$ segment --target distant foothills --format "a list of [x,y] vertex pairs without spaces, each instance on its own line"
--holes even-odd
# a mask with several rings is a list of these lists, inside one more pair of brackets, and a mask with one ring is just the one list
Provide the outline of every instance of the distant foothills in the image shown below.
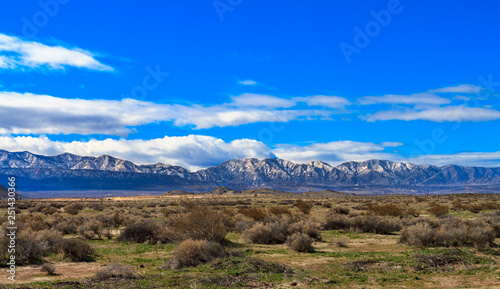
[[377,194],[486,193],[500,193],[500,168],[468,167],[453,165],[441,166],[421,165],[383,160],[351,161],[335,166],[319,161],[314,161],[300,164],[280,159],[266,159],[262,160],[251,158],[229,160],[217,166],[192,172],[182,167],[159,163],[148,165],[137,165],[129,161],[105,155],[97,157],[81,156],[67,153],[55,156],[46,156],[25,152],[11,152],[0,150],[0,184],[7,183],[7,176],[17,176],[17,189],[21,191],[102,191],[108,190],[131,191],[164,191],[180,190],[190,192],[206,192],[220,186],[226,186],[236,191],[263,188],[293,192],[319,191],[327,189],[349,193],[364,194]]

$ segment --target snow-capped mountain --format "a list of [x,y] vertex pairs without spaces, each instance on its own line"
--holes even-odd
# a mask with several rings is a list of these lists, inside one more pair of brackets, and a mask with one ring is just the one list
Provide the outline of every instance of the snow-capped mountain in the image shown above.
[[500,186],[500,168],[466,167],[451,165],[441,167],[380,160],[370,160],[361,162],[349,161],[334,167],[319,160],[301,164],[279,159],[266,159],[262,160],[250,158],[229,160],[217,166],[192,172],[182,167],[159,163],[148,165],[137,165],[132,162],[108,156],[91,157],[74,155],[67,153],[55,156],[45,156],[33,154],[29,152],[10,152],[0,150],[0,175],[16,175],[20,180],[19,185],[31,190],[90,189],[166,189],[209,190],[221,185],[236,189],[246,189],[263,187],[296,191],[304,191],[313,188],[317,189],[332,188],[349,191],[388,192],[429,192],[429,188],[440,189],[446,188],[451,189],[458,188],[466,191],[473,187],[487,187],[488,192],[495,192]]

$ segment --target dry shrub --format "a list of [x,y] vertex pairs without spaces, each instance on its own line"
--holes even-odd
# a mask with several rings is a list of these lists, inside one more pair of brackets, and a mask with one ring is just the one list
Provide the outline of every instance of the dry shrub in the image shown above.
[[254,223],[254,222],[245,219],[241,219],[235,223],[234,230],[236,232],[241,233],[246,230],[252,227]]
[[291,210],[288,207],[284,206],[273,206],[268,209],[269,213],[277,215],[281,215],[285,214],[289,215],[291,214]]
[[495,233],[492,227],[488,223],[481,219],[471,220],[464,220],[453,217],[441,220],[440,226],[434,228],[425,222],[406,227],[401,233],[400,238],[400,243],[419,246],[467,246],[486,247],[494,243]]
[[132,221],[129,217],[124,214],[119,212],[116,212],[111,215],[110,216],[114,224],[113,227],[117,228],[121,226],[126,224],[130,224]]
[[21,215],[20,219],[18,216],[18,220],[20,220],[28,227],[35,231],[40,231],[49,228],[49,225],[44,219],[41,215],[31,216],[25,216]]
[[[16,237],[16,250],[15,255],[17,264],[35,264],[40,263],[45,252],[43,244],[37,241],[37,233],[28,229],[19,231]],[[7,238],[4,239],[7,241],[4,248],[4,242],[2,242],[2,253],[5,254],[7,246],[6,245],[8,242]]]
[[449,207],[445,205],[434,204],[428,211],[432,214],[436,216],[441,216],[449,213]]
[[400,238],[399,242],[409,245],[420,246],[426,246],[435,243],[436,232],[429,224],[425,222],[421,222],[414,225],[409,226],[403,229],[400,234]]
[[297,233],[303,233],[314,239],[319,240],[320,240],[320,234],[321,224],[317,222],[310,220],[301,220],[301,221],[294,223],[290,225],[289,232],[290,234]]
[[320,205],[322,205],[322,207],[327,208],[331,208],[332,207],[332,203],[330,202],[324,202]]
[[140,220],[135,223],[130,224],[123,230],[117,240],[122,242],[137,243],[144,243],[148,242],[153,244],[159,242],[166,242],[169,240],[166,236],[165,231],[162,226],[158,221],[152,220]]
[[46,215],[52,215],[59,211],[56,207],[52,206],[47,206],[49,207],[45,207],[41,212]]
[[40,244],[45,252],[54,252],[58,251],[58,247],[60,243],[63,239],[61,232],[60,232],[56,230],[45,230],[37,232],[36,232],[34,236],[35,241]]
[[104,210],[104,206],[101,203],[93,202],[89,204],[88,203],[87,208],[98,211],[102,211]]
[[335,215],[331,215],[327,216],[325,223],[323,224],[323,228],[326,230],[337,230],[348,229],[351,227],[350,220],[345,216],[334,214]]
[[78,228],[78,233],[82,235],[87,239],[93,239],[95,235],[99,239],[101,239],[103,227],[103,224],[99,221],[95,219],[91,219],[86,221],[83,225]]
[[[79,239],[63,239],[61,231],[53,230],[33,231],[22,223],[19,222],[16,239],[16,250],[15,255],[17,264],[36,264],[43,261],[43,257],[52,253],[63,253],[67,257],[72,259],[75,261],[86,261],[93,260],[94,251],[86,241]],[[7,253],[7,247],[10,240],[4,233],[0,238],[0,249]],[[0,259],[3,260],[9,256],[4,254],[0,254]],[[3,231],[8,232],[4,226]]]
[[452,203],[453,206],[452,206],[451,210],[457,211],[461,211],[466,209],[466,208],[462,203],[460,200],[454,200]]
[[51,263],[45,263],[41,266],[40,270],[43,272],[47,273],[49,275],[55,275],[55,272],[56,268],[55,264]]
[[228,230],[229,217],[221,211],[207,206],[202,206],[201,204],[197,204],[184,214],[175,214],[168,219],[168,227],[172,238],[177,241],[188,240],[186,239],[204,240],[216,242],[223,242]]
[[298,252],[314,252],[314,248],[312,244],[314,240],[306,234],[302,233],[294,233],[294,234],[288,237],[286,241],[286,245],[291,249]]
[[252,243],[261,244],[280,244],[285,242],[289,234],[289,223],[283,220],[279,221],[264,224],[262,223],[258,223],[251,228],[243,232],[242,237]]
[[64,211],[69,214],[71,215],[75,215],[79,213],[79,212],[82,208],[82,206],[80,204],[76,203],[72,204],[71,204],[64,207]]
[[76,234],[79,226],[83,223],[82,219],[78,217],[74,217],[62,218],[62,217],[56,219],[53,226],[55,229],[60,231],[64,234]]
[[368,205],[367,203],[368,212],[375,215],[382,216],[390,216],[399,217],[404,215],[404,210],[400,206],[393,203],[384,204],[376,205],[369,203]]
[[137,275],[132,268],[128,265],[123,264],[119,263],[111,263],[102,270],[97,273],[94,278],[94,279],[98,281],[102,281],[110,279],[134,279],[138,276]]
[[353,231],[367,233],[385,234],[389,234],[398,231],[402,230],[402,223],[400,219],[395,217],[365,216],[367,217],[356,217],[352,219],[351,224],[351,230]]
[[38,203],[28,209],[28,212],[32,212],[30,213],[37,212],[41,212],[44,207],[45,209],[45,204],[41,203]]
[[482,219],[489,224],[492,228],[495,234],[496,239],[497,238],[500,238],[500,211],[496,211],[486,214],[484,214],[484,216]]
[[335,214],[348,215],[350,213],[350,209],[345,207],[336,207],[331,210],[331,213]]
[[102,227],[105,228],[110,228],[115,227],[114,221],[111,216],[112,215],[99,214],[94,217],[93,218],[101,223]]
[[84,240],[77,238],[72,238],[70,239],[63,239],[60,243],[60,247],[62,252],[64,253],[65,257],[69,258],[74,261],[93,261],[94,259],[95,252],[91,246]]
[[356,232],[366,233],[389,234],[398,231],[402,230],[402,221],[398,218],[394,217],[368,216],[363,217],[359,216],[352,218],[336,214],[328,215],[322,227],[326,230],[334,230],[349,229]]
[[293,204],[299,211],[305,214],[309,214],[313,206],[313,204],[304,201],[299,199],[300,200],[296,200]]
[[[37,264],[43,261],[43,256],[58,251],[58,246],[62,239],[62,235],[60,232],[52,230],[34,231],[22,223],[17,223],[17,227],[15,243],[16,247],[15,256],[16,264]],[[7,261],[10,257],[8,253],[8,249],[10,242],[10,238],[6,235],[11,231],[7,229],[8,224],[4,224],[0,238],[0,261],[3,263]]]
[[242,208],[238,209],[238,212],[243,215],[247,217],[251,218],[256,221],[260,221],[264,219],[268,214],[268,212],[266,209],[257,207],[251,207],[247,208]]
[[410,226],[415,225],[421,223],[426,223],[432,227],[433,228],[437,228],[440,226],[440,222],[436,218],[420,217],[421,218],[407,219],[403,219],[404,225],[406,226]]
[[498,203],[491,202],[475,204],[462,205],[461,202],[455,203],[454,201],[454,205],[453,209],[457,209],[468,210],[473,213],[478,213],[484,210],[496,210],[500,209],[500,204]]
[[415,217],[419,217],[420,213],[415,208],[411,207],[409,207],[408,209],[407,207],[405,214],[411,216]]
[[178,213],[178,212],[177,208],[164,207],[160,209],[160,212],[166,217],[168,217],[173,214]]
[[168,264],[171,269],[177,269],[185,267],[191,267],[214,260],[214,259],[219,258],[226,256],[226,253],[224,248],[220,243],[207,241],[208,240],[195,240],[189,239],[180,243],[179,245],[173,253],[173,255]]

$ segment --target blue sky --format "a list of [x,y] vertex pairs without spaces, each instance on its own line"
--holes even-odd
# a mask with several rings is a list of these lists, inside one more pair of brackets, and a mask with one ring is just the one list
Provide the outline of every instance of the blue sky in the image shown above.
[[108,154],[141,163],[161,162],[185,166],[193,170],[218,164],[228,159],[248,157],[277,157],[299,162],[321,160],[334,165],[346,161],[378,158],[434,165],[453,164],[487,166],[500,166],[500,108],[499,3],[492,1],[288,1],[284,4],[258,0],[174,1],[104,1],[43,0],[3,3],[0,12],[0,149],[52,155],[67,152],[85,155]]

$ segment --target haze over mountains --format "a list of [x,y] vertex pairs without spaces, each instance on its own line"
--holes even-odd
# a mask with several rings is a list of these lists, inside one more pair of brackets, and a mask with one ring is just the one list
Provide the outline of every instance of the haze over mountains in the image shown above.
[[74,155],[67,153],[55,156],[45,156],[33,154],[29,152],[11,152],[0,150],[0,177],[5,179],[11,175],[16,176],[19,189],[28,190],[167,190],[180,189],[190,191],[208,191],[218,186],[224,186],[240,190],[265,187],[273,189],[300,192],[311,190],[333,189],[346,192],[365,193],[434,193],[457,192],[500,192],[500,168],[468,167],[449,165],[441,167],[426,165],[419,165],[381,160],[372,160],[360,162],[351,161],[335,166],[319,161],[300,164],[280,159],[268,159],[260,160],[251,158],[229,160],[217,166],[192,172],[182,167],[159,163],[148,165],[137,165],[132,162],[108,156],[91,157]]

